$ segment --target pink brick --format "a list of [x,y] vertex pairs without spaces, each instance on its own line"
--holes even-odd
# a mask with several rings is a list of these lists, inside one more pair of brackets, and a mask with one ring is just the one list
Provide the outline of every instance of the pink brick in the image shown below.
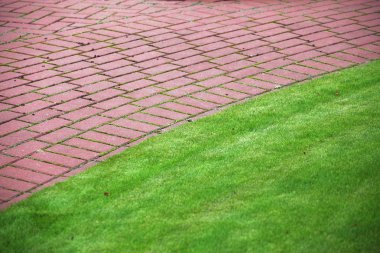
[[184,105],[171,102],[169,102],[162,105],[160,106],[162,107],[177,111],[184,113],[193,115],[198,114],[203,112],[203,110],[198,108],[193,107]]
[[44,174],[38,173],[28,170],[21,169],[13,167],[6,167],[2,169],[0,169],[0,175],[10,177],[17,179],[19,179],[30,182],[38,184],[41,184],[53,178],[51,176]]
[[285,85],[293,82],[293,80],[288,79],[277,76],[271,75],[267,73],[262,73],[255,76],[253,77],[256,79],[260,79],[264,81],[273,83],[283,85]]
[[14,163],[15,166],[28,169],[35,171],[40,172],[51,175],[59,175],[63,173],[68,171],[68,169],[66,168],[51,164],[42,162],[41,161],[33,160],[28,158],[24,158],[24,159],[18,161]]
[[125,66],[123,67],[114,69],[104,72],[103,74],[108,76],[115,77],[126,74],[138,71],[140,70],[140,68],[132,66]]
[[70,123],[70,121],[63,119],[58,118],[54,118],[49,120],[33,126],[29,128],[30,130],[42,133],[46,133],[51,131],[62,127]]
[[118,146],[119,146],[128,142],[130,140],[128,139],[127,139],[111,135],[105,134],[98,132],[90,131],[81,135],[80,137],[90,140],[91,140],[104,143],[109,145]]
[[66,128],[62,128],[40,137],[37,139],[39,140],[52,143],[56,143],[75,135],[81,133],[77,130],[73,129],[65,127]]
[[190,75],[187,77],[198,80],[202,80],[208,78],[218,75],[223,74],[224,72],[224,71],[216,69],[211,69],[207,70]]
[[0,112],[0,123],[1,123],[17,118],[22,115],[22,114],[10,111],[4,111]]
[[39,134],[36,133],[24,130],[19,130],[21,131],[14,132],[5,136],[0,138],[0,144],[7,146],[12,146],[29,139],[35,138],[34,137]]
[[302,65],[313,68],[329,72],[331,72],[337,69],[338,68],[331,65],[325,64],[319,62],[308,60],[310,61],[306,61],[299,63]]
[[89,118],[76,123],[72,125],[71,126],[71,127],[82,130],[87,130],[110,121],[110,119],[105,117],[99,116],[93,116]]
[[30,125],[28,124],[20,121],[14,120],[11,121],[6,123],[1,124],[0,127],[0,136],[5,135],[23,128],[25,128]]
[[86,149],[91,150],[97,152],[106,152],[113,148],[112,146],[100,143],[77,138],[73,138],[63,143],[66,145],[74,146],[82,149]]
[[311,76],[319,75],[325,72],[323,71],[314,69],[305,67],[298,65],[290,65],[286,67],[286,69],[297,72]]
[[183,96],[188,94],[204,89],[198,86],[192,85],[187,85],[189,86],[184,86],[170,91],[166,92],[166,94],[177,97]]
[[172,120],[167,119],[146,114],[140,113],[135,113],[137,114],[133,114],[128,117],[130,119],[132,119],[149,123],[162,126],[171,124],[172,122]]
[[53,103],[41,100],[37,100],[33,102],[31,102],[22,106],[17,107],[12,110],[18,112],[23,113],[28,113],[36,111],[49,107],[53,105]]
[[232,102],[234,101],[228,98],[212,94],[204,92],[200,92],[192,95],[193,97],[207,101],[219,104],[227,104]]
[[119,88],[127,91],[131,91],[142,88],[155,84],[156,83],[150,80],[142,79],[141,80],[133,81],[131,82],[120,86]]
[[207,57],[200,55],[195,55],[195,56],[184,58],[186,59],[177,60],[179,61],[174,61],[173,64],[184,66],[188,66],[192,64],[195,64],[201,62],[207,61],[208,59]]
[[133,73],[129,74],[114,78],[109,81],[112,81],[118,83],[123,84],[134,81],[145,78],[147,75],[142,73],[136,72],[138,73]]
[[163,117],[174,120],[180,120],[186,118],[188,115],[172,111],[160,108],[150,108],[143,111],[144,112],[153,115],[161,117]]
[[104,112],[102,115],[114,118],[118,118],[129,114],[135,112],[139,110],[139,107],[132,105],[128,104],[126,105],[117,107],[117,108]]
[[163,82],[180,77],[181,77],[187,74],[186,73],[181,71],[176,70],[172,70],[174,71],[171,71],[161,74],[151,77],[150,79],[161,82]]
[[65,77],[68,77],[74,79],[78,79],[87,76],[95,74],[100,72],[101,70],[89,67],[88,68],[82,69],[68,73],[64,74]]
[[244,84],[251,85],[255,87],[260,88],[266,90],[271,90],[276,88],[277,86],[278,85],[269,82],[255,79],[249,78],[245,78],[245,79],[238,81]]
[[105,80],[106,79],[110,78],[109,77],[102,75],[98,74],[94,74],[94,75],[89,76],[78,79],[71,81],[74,84],[81,85],[81,86],[90,84]]
[[47,87],[52,85],[62,83],[67,81],[70,79],[63,77],[59,76],[55,76],[53,77],[48,78],[38,81],[34,81],[36,82],[29,83],[29,85],[41,88]]
[[232,82],[234,83],[229,83],[222,86],[224,87],[233,90],[246,93],[252,95],[257,95],[262,93],[266,91],[265,90],[258,88],[252,87],[247,85],[236,83]]
[[196,107],[203,109],[209,110],[210,109],[216,108],[218,105],[214,103],[204,101],[196,99],[189,97],[183,97],[176,100],[180,103]]
[[115,125],[120,126],[131,129],[137,130],[141,132],[150,132],[155,130],[159,127],[152,125],[136,121],[133,121],[128,119],[122,118],[112,123]]
[[117,84],[112,82],[106,81],[101,81],[99,82],[87,85],[77,89],[79,91],[91,93],[106,89],[116,86]]
[[85,160],[70,157],[52,153],[48,152],[43,152],[39,153],[35,153],[31,156],[34,158],[38,160],[46,162],[71,168],[79,165],[83,163],[84,161]]
[[61,93],[45,98],[45,100],[50,101],[56,103],[56,104],[65,102],[76,98],[83,97],[85,94],[83,92],[79,92],[74,90],[71,90]]
[[33,74],[24,76],[24,78],[29,80],[34,81],[48,78],[54,76],[56,76],[60,74],[60,72],[51,70],[46,70]]
[[61,114],[62,113],[58,111],[53,109],[47,108],[31,114],[27,115],[23,117],[19,118],[20,120],[32,123],[37,123],[51,118]]
[[52,152],[61,154],[86,160],[89,160],[94,158],[98,156],[98,153],[82,149],[71,147],[58,144],[60,145],[56,145],[48,149],[48,150]]
[[18,159],[13,157],[7,156],[0,154],[0,166],[5,166],[3,165],[9,164]]
[[154,96],[143,99],[133,103],[135,104],[144,107],[148,107],[162,103],[167,101],[173,98],[165,95],[157,94],[159,95],[154,95]]
[[263,71],[263,69],[255,67],[250,67],[248,68],[247,68],[236,71],[227,74],[229,75],[229,76],[237,78],[242,78],[253,75],[259,73]]
[[27,191],[36,186],[34,183],[31,183],[18,180],[0,176],[0,184],[1,186],[11,190],[20,191]]
[[0,189],[0,200],[7,200],[12,198],[13,197],[17,196],[19,193],[16,191],[9,190],[1,188]]
[[27,142],[26,142],[7,150],[2,152],[11,155],[21,157],[28,155],[43,148],[47,146],[47,144],[42,142],[32,140]]
[[349,62],[333,58],[324,56],[316,59],[318,61],[339,67],[343,68],[346,67],[353,65],[351,64],[353,63]]
[[86,107],[73,111],[72,111],[66,114],[64,114],[60,117],[73,121],[76,121],[93,115],[101,113],[103,110],[91,107]]
[[276,69],[270,72],[270,73],[278,76],[282,76],[288,78],[293,79],[298,81],[303,80],[308,78],[308,75],[303,74],[294,72],[288,70],[282,69]]
[[51,86],[50,87],[38,90],[39,93],[50,95],[62,92],[73,89],[77,87],[79,87],[71,84],[63,83],[62,84]]
[[55,109],[68,112],[82,107],[87,106],[92,103],[92,102],[86,99],[78,98],[77,99],[71,100],[62,104],[58,105],[54,107]]
[[84,97],[87,99],[94,101],[100,101],[104,100],[121,95],[122,94],[126,92],[114,89],[105,89],[107,90],[100,91],[91,95]]
[[156,87],[146,87],[141,89],[140,89],[126,94],[127,97],[130,97],[136,99],[140,99],[146,97],[151,96],[160,92],[164,90],[163,89]]
[[247,94],[234,91],[219,87],[216,87],[209,90],[207,91],[210,93],[212,93],[218,95],[227,97],[232,99],[237,100],[243,99],[249,96]]
[[133,139],[140,137],[143,135],[144,135],[144,133],[139,131],[128,129],[116,126],[110,125],[105,125],[96,129],[96,131],[97,131],[113,135],[116,135],[124,138]]

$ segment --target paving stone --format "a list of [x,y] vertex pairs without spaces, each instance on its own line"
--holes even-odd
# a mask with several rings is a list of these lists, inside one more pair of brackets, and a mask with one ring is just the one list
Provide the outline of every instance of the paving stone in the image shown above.
[[[2,32],[0,50],[0,167],[0,207],[7,206],[30,195],[31,189],[40,189],[57,181],[56,177],[63,174],[74,175],[73,169],[83,170],[82,164],[108,152],[118,152],[123,145],[189,117],[193,117],[227,104],[260,94],[294,82],[380,58],[380,17],[378,5],[372,1],[318,1],[306,0],[299,3],[292,1],[233,1],[228,5],[222,1],[200,1],[195,7],[187,1],[123,1],[123,8],[114,8],[113,1],[93,1],[65,0],[52,7],[51,3],[39,1],[38,5],[17,2],[3,6],[5,15],[0,25]],[[129,19],[125,21],[126,9]]]

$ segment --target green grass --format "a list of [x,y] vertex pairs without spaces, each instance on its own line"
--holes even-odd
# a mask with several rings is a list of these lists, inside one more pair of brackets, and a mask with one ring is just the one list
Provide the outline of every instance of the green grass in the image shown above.
[[145,141],[67,181],[40,192],[0,214],[0,252],[234,252],[378,252],[380,235],[380,61],[377,61],[262,96],[214,115],[177,128],[169,132]]

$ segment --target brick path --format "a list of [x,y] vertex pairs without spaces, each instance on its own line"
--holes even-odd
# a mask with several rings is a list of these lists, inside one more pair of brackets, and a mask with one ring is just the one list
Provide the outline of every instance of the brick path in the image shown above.
[[0,7],[0,207],[5,207],[28,196],[33,192],[75,174],[111,154],[119,152],[122,148],[161,129],[222,106],[315,76],[371,60],[380,58],[380,1],[363,0],[317,1],[304,0],[288,1],[265,0],[257,1],[191,1],[53,0],[1,0]]

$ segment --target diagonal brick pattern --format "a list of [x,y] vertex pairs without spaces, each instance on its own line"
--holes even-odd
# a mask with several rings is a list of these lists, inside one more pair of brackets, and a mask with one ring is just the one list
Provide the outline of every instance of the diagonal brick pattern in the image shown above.
[[166,128],[207,113],[217,108],[322,74],[380,58],[380,1],[366,0],[345,0],[247,1],[213,1],[93,0],[37,0],[27,1],[5,0],[0,2],[0,206],[5,207],[28,196],[35,191],[64,179],[125,148]]

